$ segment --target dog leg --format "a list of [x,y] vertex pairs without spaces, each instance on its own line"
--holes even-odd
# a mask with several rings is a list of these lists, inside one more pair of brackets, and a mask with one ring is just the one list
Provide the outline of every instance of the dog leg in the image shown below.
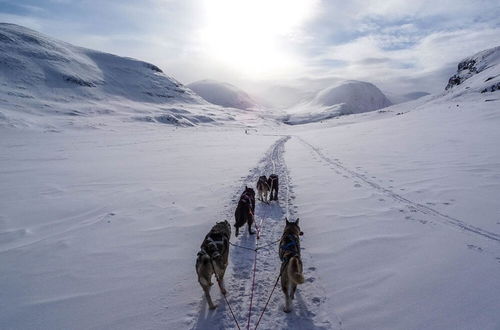
[[236,237],[238,237],[239,233],[239,227],[236,227],[235,234]]
[[292,304],[290,296],[288,292],[285,295],[285,303],[284,312],[286,313],[290,313],[292,310]]
[[291,299],[294,300],[295,296],[296,288],[297,290],[297,286],[295,283],[291,285]]
[[210,289],[209,287],[203,287],[204,293],[205,291],[205,296],[209,306],[209,309],[214,309],[218,306],[214,304],[211,298],[210,291],[209,293]]
[[225,295],[227,294],[227,292],[225,288],[224,283],[223,277],[220,277],[219,282],[220,289],[222,294]]

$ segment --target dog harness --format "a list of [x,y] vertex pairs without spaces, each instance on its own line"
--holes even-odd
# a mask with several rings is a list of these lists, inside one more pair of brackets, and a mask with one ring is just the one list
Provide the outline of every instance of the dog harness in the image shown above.
[[220,234],[213,234],[206,237],[203,243],[202,242],[201,250],[198,254],[208,254],[212,258],[216,258],[221,256],[225,251],[229,243],[229,241],[226,235]]
[[289,235],[285,236],[281,243],[279,248],[279,252],[280,260],[283,262],[288,261],[291,257],[295,256],[299,256],[300,258],[300,242],[299,237],[291,234],[287,234]]

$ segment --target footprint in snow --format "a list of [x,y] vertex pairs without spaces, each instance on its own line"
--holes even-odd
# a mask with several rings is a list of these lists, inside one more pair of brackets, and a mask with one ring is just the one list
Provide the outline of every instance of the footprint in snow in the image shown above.
[[305,280],[309,283],[313,283],[315,280],[315,278],[314,277],[310,277]]
[[361,184],[357,183],[353,186],[357,188],[361,187]]
[[382,198],[377,199],[382,202],[382,201],[386,201],[384,200],[386,199]]
[[308,270],[311,271],[315,271],[316,269],[316,267],[309,267]]
[[472,244],[467,244],[467,247],[472,250],[475,250],[481,252],[484,250],[480,247]]
[[317,297],[313,297],[312,300],[313,303],[316,304],[320,304],[321,300],[321,298]]

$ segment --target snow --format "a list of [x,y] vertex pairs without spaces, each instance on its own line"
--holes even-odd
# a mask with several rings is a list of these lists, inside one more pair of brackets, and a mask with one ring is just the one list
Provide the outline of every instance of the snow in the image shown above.
[[301,124],[319,121],[342,115],[367,112],[383,108],[392,104],[381,91],[373,84],[366,82],[350,80],[340,82],[333,85],[318,92],[311,101],[297,105],[286,113],[284,120],[287,124]]
[[[253,112],[210,105],[181,85],[168,99],[139,93],[142,87],[169,86],[176,81],[141,62],[78,48],[13,25],[0,25],[0,40],[2,64],[0,82],[0,298],[0,329],[237,329],[228,307],[214,284],[212,295],[219,308],[209,311],[193,267],[202,239],[216,221],[227,219],[232,223],[237,200],[245,185],[254,186],[259,175],[280,175],[280,203],[256,204],[256,220],[261,232],[260,241],[246,233],[230,239],[235,244],[251,248],[259,246],[250,329],[254,327],[280,271],[277,245],[263,246],[281,238],[285,216],[301,219],[305,284],[299,286],[292,313],[283,313],[284,297],[278,285],[258,329],[499,329],[500,209],[499,92],[488,89],[499,80],[498,48],[476,55],[477,70],[460,83],[438,94],[372,111],[316,122],[324,108],[341,111],[334,88],[322,92],[314,100],[321,110],[310,109],[308,125],[278,125]],[[252,291],[254,251],[232,246],[226,278],[227,297],[241,327],[246,328]],[[186,125],[165,125],[156,117],[168,114],[185,115]],[[58,79],[65,73],[96,85],[92,87]],[[130,78],[138,74],[137,93],[125,93],[134,88]],[[17,73],[12,63],[22,63],[26,69]],[[193,121],[204,114],[214,122]],[[79,110],[82,114],[70,116],[67,112]]]
[[216,124],[233,120],[238,116],[237,110],[227,111],[209,104],[173,78],[166,75],[156,65],[136,60],[74,46],[51,38],[29,29],[17,25],[0,23],[0,102],[0,125],[19,127],[35,127],[43,129],[57,129],[76,126],[97,128],[113,120],[120,121],[144,121],[154,123],[173,124],[181,126],[192,126],[200,124]]
[[239,109],[246,110],[258,107],[255,101],[244,91],[231,84],[212,80],[201,80],[188,84],[187,86],[207,101],[211,103],[225,107],[237,108]]

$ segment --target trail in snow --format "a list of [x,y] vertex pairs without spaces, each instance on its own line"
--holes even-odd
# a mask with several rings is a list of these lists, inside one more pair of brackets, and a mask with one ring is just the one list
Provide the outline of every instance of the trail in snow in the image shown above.
[[378,184],[368,179],[366,175],[357,172],[343,165],[341,161],[337,159],[332,159],[327,156],[325,156],[321,150],[300,137],[296,136],[296,138],[318,155],[322,160],[349,175],[354,179],[358,179],[395,200],[407,205],[411,212],[420,212],[424,214],[433,216],[437,219],[440,219],[440,222],[477,235],[484,238],[495,241],[500,242],[500,235],[498,234],[481,228],[467,223],[459,219],[446,214],[428,206],[410,200],[400,195],[389,189],[385,188]]
[[[270,244],[281,237],[284,226],[284,216],[296,219],[297,207],[293,205],[294,196],[288,171],[283,156],[285,144],[290,137],[286,136],[274,143],[261,161],[243,180],[240,190],[233,196],[231,205],[227,208],[226,215],[232,224],[234,209],[244,186],[254,187],[260,175],[278,174],[280,181],[279,201],[268,204],[256,200],[255,220],[260,229],[261,237],[258,241],[255,235],[250,236],[244,227],[238,239],[233,236],[232,243],[249,248],[245,249],[231,246],[230,261],[225,278],[225,285],[228,292],[227,296],[241,329],[254,329],[280,271],[280,262],[278,254],[278,243]],[[275,291],[259,325],[259,329],[334,329],[342,327],[339,317],[337,326],[333,327],[329,320],[332,311],[326,311],[324,291],[317,280],[316,269],[310,255],[303,251],[304,275],[307,281],[298,287],[293,311],[289,314],[283,313],[284,297],[279,283]],[[209,311],[205,299],[201,298],[199,315],[193,322],[192,329],[237,329],[235,322],[216,285],[211,290],[213,300],[219,304],[215,311]],[[256,265],[256,282],[254,287],[252,312],[249,319],[249,310],[252,291],[252,282],[255,254],[254,249],[260,246],[264,247],[258,250]]]

